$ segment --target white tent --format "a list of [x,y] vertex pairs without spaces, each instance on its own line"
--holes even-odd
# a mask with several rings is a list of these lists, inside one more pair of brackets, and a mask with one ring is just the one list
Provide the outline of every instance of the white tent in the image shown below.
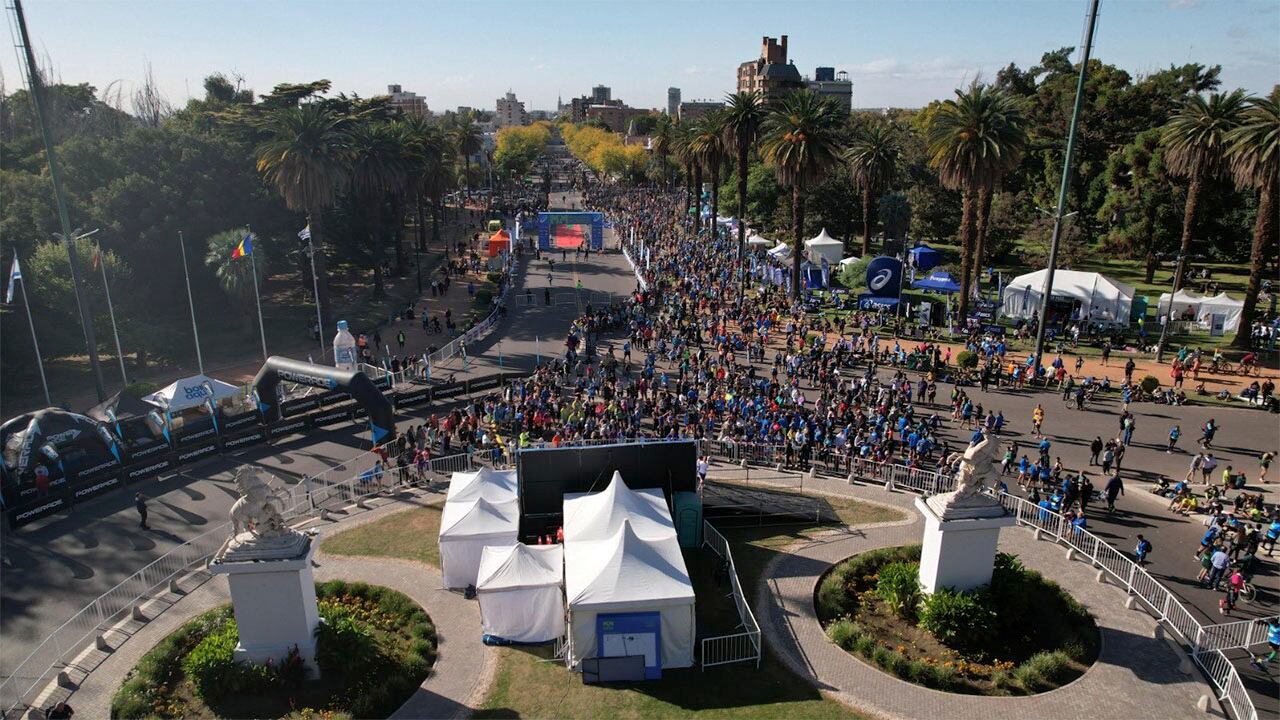
[[819,235],[806,241],[805,246],[808,251],[810,261],[819,264],[823,258],[831,265],[838,263],[843,255],[844,247],[842,242],[830,236],[823,227]]
[[1243,301],[1233,299],[1225,293],[1221,293],[1215,296],[1203,298],[1197,310],[1197,319],[1202,326],[1210,327],[1212,315],[1224,315],[1224,332],[1233,332],[1239,327],[1243,306]]
[[747,239],[747,244],[754,247],[766,247],[772,245],[772,241],[756,233],[752,233]]
[[784,243],[780,242],[778,245],[768,250],[767,253],[770,257],[777,259],[785,259],[790,257],[790,247]]
[[603,492],[571,494],[564,497],[565,542],[601,540],[612,537],[623,523],[629,521],[633,530],[641,537],[648,539],[672,536],[676,534],[662,491],[657,488],[634,490],[626,485],[619,472],[615,471],[608,487]]
[[861,258],[852,256],[841,259],[839,262],[841,269],[850,265],[857,263]]
[[517,542],[519,519],[518,503],[514,498],[503,502],[494,502],[481,498],[473,501],[446,502],[442,512],[439,537],[439,549],[444,585],[449,588],[462,588],[476,583],[483,551],[486,546],[509,547]]
[[[1189,308],[1194,317],[1200,305],[1206,298],[1190,292],[1181,288],[1176,294],[1163,293],[1158,300],[1157,317],[1168,317],[1171,312],[1176,315],[1175,319],[1180,318]],[[1169,309],[1172,297],[1172,310]]]
[[[1134,292],[1133,288],[1094,272],[1056,270],[1051,294],[1054,298],[1069,299],[1078,303],[1077,319],[1124,324],[1128,324]],[[1047,271],[1042,269],[1016,277],[1004,289],[1002,312],[1005,316],[1028,319],[1038,311]]]
[[565,542],[566,567],[565,582],[570,615],[568,651],[569,664],[576,667],[587,658],[644,655],[647,669],[692,667],[695,638],[695,596],[676,536],[650,540],[640,537],[626,519],[612,537],[601,540]]
[[237,397],[241,390],[236,386],[201,374],[176,381],[162,389],[144,397],[143,400],[165,408],[171,413],[175,413],[206,404],[211,388],[215,404],[227,398]]
[[483,498],[492,503],[499,503],[517,498],[517,482],[515,470],[500,471],[485,467],[473,472],[456,472],[452,474],[446,498],[446,503],[459,502],[470,502]]
[[564,600],[562,590],[564,569],[562,545],[533,546],[517,543],[509,547],[485,547],[481,557],[476,586],[481,615],[482,631],[486,634],[517,642],[540,643],[563,637],[566,630]]

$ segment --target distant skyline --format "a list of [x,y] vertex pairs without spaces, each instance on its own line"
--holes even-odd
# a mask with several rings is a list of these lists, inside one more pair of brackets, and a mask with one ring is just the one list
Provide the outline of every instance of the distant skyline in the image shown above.
[[[117,81],[127,96],[142,80],[148,62],[163,94],[177,107],[202,94],[202,78],[217,71],[240,78],[259,95],[279,83],[331,79],[334,92],[381,95],[391,83],[420,94],[434,112],[465,105],[492,111],[495,99],[511,89],[530,110],[554,110],[558,95],[566,102],[600,83],[612,87],[614,97],[637,107],[665,108],[667,87],[681,87],[683,100],[719,98],[734,90],[736,65],[758,56],[761,36],[789,35],[789,56],[805,76],[821,65],[847,71],[854,84],[854,107],[917,107],[951,95],[955,88],[975,78],[991,79],[1010,61],[1028,69],[1046,52],[1082,42],[1087,0],[858,1],[840,2],[572,2],[436,2],[293,0],[234,0],[199,2],[27,0],[24,5],[38,58],[60,82],[93,84],[100,92]],[[1190,62],[1222,66],[1223,88],[1266,94],[1280,79],[1280,3],[1273,1],[1103,0],[1093,55],[1136,76]],[[6,93],[24,85],[13,53],[3,53],[0,62]]]

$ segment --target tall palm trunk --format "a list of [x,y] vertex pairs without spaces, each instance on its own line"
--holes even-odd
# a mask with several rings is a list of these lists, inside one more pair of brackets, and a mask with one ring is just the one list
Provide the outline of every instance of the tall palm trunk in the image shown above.
[[424,252],[426,248],[426,234],[424,208],[424,193],[418,191],[415,195],[416,223],[416,252]]
[[441,244],[440,224],[444,210],[443,195],[439,195],[433,199],[432,228],[432,243]]
[[805,215],[804,206],[804,190],[801,182],[797,180],[793,186],[792,201],[793,234],[791,288],[793,298],[800,298],[800,278],[802,262],[801,249],[803,240]]
[[1144,211],[1144,225],[1147,235],[1144,275],[1144,283],[1153,284],[1155,273],[1158,267],[1158,258],[1156,252],[1157,239],[1156,228],[1156,207],[1154,203],[1147,202]]
[[745,138],[741,134],[738,139],[738,172],[737,176],[738,208],[738,261],[740,277],[740,296],[745,297],[746,286],[745,255],[745,243],[747,177],[749,160],[747,143]]
[[332,325],[332,311],[327,272],[327,258],[324,251],[322,210],[318,205],[308,210],[308,225],[311,235],[310,243],[314,250],[313,260],[316,301],[320,309],[321,322],[323,326],[320,330],[322,334]]
[[[1179,253],[1184,259],[1189,255],[1192,239],[1192,235],[1198,214],[1198,208],[1203,186],[1203,180],[1200,174],[1196,173],[1192,178],[1188,190],[1184,213],[1183,228]],[[1177,293],[1183,286],[1184,277],[1179,276],[1174,278],[1173,293]]]
[[702,168],[701,163],[694,163],[694,229],[695,235],[700,233],[702,227],[701,214],[701,200],[702,174]]
[[978,213],[973,255],[973,284],[980,285],[981,275],[984,264],[985,241],[993,196],[993,188],[985,184],[980,187],[978,194]]
[[862,209],[863,233],[861,253],[862,257],[868,256],[870,252],[870,246],[871,226],[870,222],[871,204],[871,190],[869,185],[864,185],[862,192]]
[[966,183],[962,197],[961,241],[962,249],[962,256],[960,286],[961,286],[958,312],[963,325],[967,320],[971,290],[971,271],[973,263],[973,248],[976,231],[976,202],[975,191]]
[[404,243],[404,226],[405,214],[402,204],[402,199],[398,193],[392,193],[390,197],[390,205],[393,224],[393,234],[392,238],[395,258],[395,273],[397,277],[403,277],[407,271],[407,254]]
[[466,190],[466,203],[468,206],[471,198],[470,178],[470,169],[471,165],[470,156],[466,155],[464,158],[465,169],[464,170],[464,183]]
[[720,163],[716,162],[711,164],[712,196],[712,202],[711,225],[713,239],[718,231],[718,209],[719,191]]
[[1267,248],[1275,248],[1277,203],[1276,198],[1277,182],[1273,181],[1264,185],[1261,190],[1253,236],[1250,259],[1250,272],[1240,319],[1236,335],[1232,342],[1233,347],[1244,349],[1250,348],[1251,331],[1256,312]]

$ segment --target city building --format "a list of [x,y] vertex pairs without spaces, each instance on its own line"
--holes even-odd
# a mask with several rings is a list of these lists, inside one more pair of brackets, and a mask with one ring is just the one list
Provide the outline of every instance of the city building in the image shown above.
[[619,101],[613,101],[608,104],[597,104],[589,105],[585,111],[585,117],[587,121],[598,121],[607,126],[610,131],[614,132],[625,133],[632,118],[647,115],[650,111],[643,108],[634,108],[627,106]]
[[852,84],[846,71],[837,72],[831,67],[816,67],[813,79],[806,79],[805,84],[811,90],[820,94],[834,98],[838,101],[841,108],[850,112],[852,108]]
[[429,113],[425,98],[417,95],[416,93],[403,91],[401,85],[397,84],[388,84],[389,105],[407,114],[415,114],[427,117]]
[[528,124],[529,119],[523,102],[518,100],[513,92],[508,91],[504,98],[500,98],[496,101],[495,122],[498,127],[508,127]]
[[774,104],[783,94],[806,87],[800,72],[787,60],[787,35],[782,35],[779,39],[763,36],[760,55],[757,59],[740,64],[737,71],[737,92],[756,92],[760,93],[766,105]]
[[681,102],[681,92],[680,88],[673,87],[669,87],[667,91],[667,113],[671,118],[676,118]]
[[592,104],[599,105],[607,104],[612,100],[611,95],[611,88],[603,85],[597,85],[592,88],[591,98]]
[[711,100],[692,100],[679,103],[677,115],[680,122],[686,122],[694,120],[705,115],[713,110],[722,109],[724,106],[723,102]]

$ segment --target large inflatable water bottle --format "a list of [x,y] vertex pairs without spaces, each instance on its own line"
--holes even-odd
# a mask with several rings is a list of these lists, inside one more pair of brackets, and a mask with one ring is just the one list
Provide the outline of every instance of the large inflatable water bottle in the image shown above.
[[356,341],[348,329],[348,324],[344,319],[337,322],[338,331],[333,340],[333,347],[336,367],[345,370],[355,370],[358,362],[358,357]]

